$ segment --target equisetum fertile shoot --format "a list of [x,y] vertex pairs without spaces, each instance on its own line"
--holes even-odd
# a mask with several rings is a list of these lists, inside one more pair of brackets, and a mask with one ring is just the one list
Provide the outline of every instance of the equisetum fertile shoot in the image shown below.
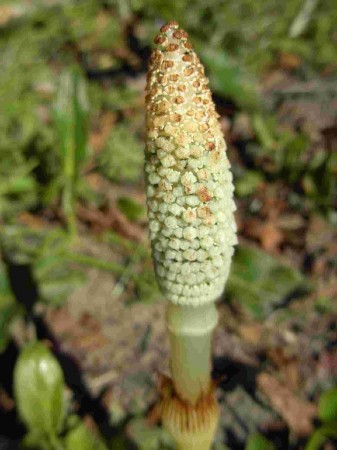
[[226,153],[226,147],[204,69],[188,40],[187,33],[180,29],[176,22],[171,22],[162,27],[155,40],[156,48],[151,55],[146,92],[146,115],[147,133],[145,165],[150,236],[155,270],[158,283],[168,303],[167,320],[171,349],[170,363],[172,380],[167,380],[162,388],[161,411],[163,424],[176,440],[178,449],[209,449],[213,440],[218,420],[218,408],[211,376],[211,340],[213,331],[217,323],[216,299],[222,294],[229,272],[234,246],[237,242],[234,209],[232,176]]

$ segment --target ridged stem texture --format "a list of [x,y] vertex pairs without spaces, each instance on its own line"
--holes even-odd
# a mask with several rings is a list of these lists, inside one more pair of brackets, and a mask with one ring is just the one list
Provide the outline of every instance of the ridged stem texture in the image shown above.
[[170,364],[173,384],[176,392],[181,399],[195,405],[201,396],[206,394],[210,391],[211,383],[210,375],[211,369],[211,340],[214,329],[217,323],[217,312],[213,303],[206,304],[196,308],[172,304],[168,305],[167,316],[167,321],[170,341],[171,353],[171,360]]

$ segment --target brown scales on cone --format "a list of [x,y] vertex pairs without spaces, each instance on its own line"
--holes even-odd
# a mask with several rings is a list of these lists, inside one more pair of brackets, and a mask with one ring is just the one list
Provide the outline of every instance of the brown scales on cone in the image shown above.
[[[181,105],[186,102],[187,103],[194,102],[195,108],[187,114],[200,122],[202,117],[206,123],[198,124],[202,126],[202,131],[209,120],[215,125],[218,123],[211,118],[216,119],[216,115],[210,92],[207,86],[208,82],[204,74],[204,69],[200,62],[191,45],[187,40],[188,36],[186,32],[178,29],[178,24],[173,21],[162,27],[161,32],[153,41],[160,47],[153,51],[150,60],[149,74],[147,88],[147,96],[146,100],[147,108],[147,114],[150,119],[155,117],[156,105],[160,102],[163,95],[171,95],[174,93],[185,93],[185,96],[177,95],[172,97],[172,104]],[[148,120],[148,132],[153,131],[153,120]],[[214,144],[214,135],[211,134],[209,143]],[[185,120],[181,125],[181,131],[184,132]],[[170,122],[170,118],[168,117],[166,123]]]
[[[188,40],[188,34],[179,28],[177,22],[171,22],[162,27],[155,41],[157,46],[151,54],[146,90],[146,117],[147,135],[145,157],[145,168],[147,187],[147,201],[151,242],[157,280],[162,292],[167,299],[177,304],[190,304],[195,306],[214,301],[222,293],[228,274],[234,246],[237,242],[234,218],[233,184],[223,136],[203,66]],[[183,241],[184,230],[190,227],[195,228],[195,240]],[[205,253],[204,245],[213,249]],[[203,242],[205,237],[211,244]]]

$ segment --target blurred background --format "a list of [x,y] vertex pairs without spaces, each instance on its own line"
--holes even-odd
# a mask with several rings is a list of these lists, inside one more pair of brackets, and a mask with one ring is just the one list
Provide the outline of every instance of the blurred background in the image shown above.
[[[166,21],[175,19],[187,32],[207,70],[225,137],[235,182],[239,241],[225,295],[219,303],[220,322],[214,338],[214,378],[219,380],[221,419],[214,449],[337,449],[337,214],[336,210],[337,140],[337,6],[330,0],[255,1],[251,0],[66,0],[1,0],[0,9],[0,449],[24,448],[81,450],[102,449],[174,449],[169,436],[161,430],[155,403],[157,374],[168,370],[168,348],[164,317],[165,304],[155,284],[148,240],[143,173],[144,132],[144,93],[147,64],[155,34]],[[43,378],[29,358],[52,365]],[[37,339],[43,343],[41,347],[23,355],[24,344]],[[53,364],[62,368],[57,379]],[[53,426],[43,424],[49,416]]]

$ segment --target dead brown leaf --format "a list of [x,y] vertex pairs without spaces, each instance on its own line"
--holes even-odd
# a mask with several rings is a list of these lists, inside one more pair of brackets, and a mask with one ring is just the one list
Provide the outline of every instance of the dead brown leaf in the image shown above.
[[283,233],[279,229],[277,225],[274,221],[267,221],[261,228],[261,235],[260,237],[262,248],[268,252],[275,252],[279,247],[283,240]]
[[74,349],[74,353],[76,354],[76,350],[92,351],[102,347],[108,343],[108,339],[100,332],[100,324],[88,313],[83,313],[79,320],[77,320],[71,316],[67,308],[62,308],[48,311],[47,320],[50,327],[55,336],[62,339],[66,344]]
[[96,209],[90,209],[85,207],[81,205],[77,205],[77,217],[81,220],[89,224],[94,232],[102,232],[108,230],[112,225],[110,218],[103,212]]
[[124,214],[115,207],[109,211],[110,216],[113,224],[113,228],[117,231],[122,235],[127,238],[138,242],[144,240],[144,230],[136,224],[129,221]]
[[267,352],[267,356],[270,361],[278,368],[280,369],[281,368],[285,365],[289,363],[292,359],[285,351],[283,347],[271,347]]
[[54,334],[58,336],[69,334],[73,335],[79,332],[79,328],[76,320],[70,315],[68,310],[64,307],[57,309],[48,309],[46,317],[48,322]]
[[97,435],[98,431],[98,428],[96,423],[91,415],[87,414],[83,417],[83,419],[84,425],[95,435]]
[[15,403],[13,399],[8,395],[6,391],[1,388],[0,389],[0,409],[2,409],[7,412],[11,411],[14,409],[15,405]]
[[293,432],[300,436],[307,436],[312,432],[313,428],[312,421],[316,414],[316,406],[312,403],[301,399],[288,387],[280,382],[273,376],[267,373],[263,372],[257,376],[257,384],[259,388],[268,398],[272,406],[281,416]]
[[86,175],[85,176],[85,180],[86,182],[93,190],[98,191],[103,189],[104,185],[104,181],[103,177],[99,174],[95,172],[94,173],[90,173]]
[[278,60],[278,63],[281,68],[287,70],[292,70],[296,69],[300,66],[302,62],[301,58],[297,55],[292,53],[286,52],[280,52]]
[[111,208],[105,212],[95,209],[90,209],[78,204],[77,210],[77,214],[80,219],[90,225],[95,232],[103,232],[112,229],[120,233],[125,238],[138,242],[144,239],[144,230],[136,224],[133,223],[128,220],[123,213],[118,210],[117,207]]
[[99,124],[96,128],[91,134],[89,138],[89,144],[93,149],[95,153],[99,153],[105,146],[116,121],[116,114],[110,111],[103,114],[100,119]]
[[319,373],[319,377],[322,378],[332,378],[337,376],[337,351],[333,350],[324,350],[321,354],[317,363],[317,369]]
[[18,8],[11,5],[4,5],[0,7],[0,26],[4,26],[8,25],[8,23],[14,19],[15,19],[20,16],[20,12]]
[[281,194],[284,188],[281,184],[276,184],[270,186],[266,185],[266,189],[261,191],[261,200],[263,204],[260,211],[262,217],[264,217],[274,221],[284,213],[288,206],[287,203]]
[[35,230],[41,230],[46,228],[47,227],[47,223],[40,217],[35,215],[28,212],[23,212],[19,215],[18,220],[18,222],[23,225],[25,225]]
[[265,251],[273,253],[278,251],[280,245],[283,241],[284,237],[283,233],[278,227],[276,221],[267,219],[265,220],[261,220],[256,218],[252,218],[245,222],[245,234],[249,237],[253,238],[259,241],[262,247]]
[[98,332],[100,330],[101,326],[99,321],[92,316],[89,312],[85,311],[86,312],[83,312],[79,320],[79,324],[83,327],[89,330]]
[[327,267],[328,262],[328,258],[324,255],[320,256],[319,256],[313,261],[312,268],[312,273],[316,275],[324,275],[325,272]]
[[239,333],[242,338],[249,343],[254,345],[258,345],[261,341],[262,334],[263,328],[261,324],[257,323],[253,323],[251,324],[243,324],[239,326]]
[[334,228],[325,220],[320,216],[313,214],[310,218],[308,227],[306,235],[306,246],[308,251],[312,253],[323,248],[328,248],[332,245],[335,245],[336,239],[336,232]]
[[108,343],[108,339],[100,332],[100,324],[88,313],[83,313],[78,321],[74,318],[73,318],[66,307],[58,309],[47,311],[47,321],[52,331],[58,339],[62,339],[67,346],[71,346],[75,351],[92,351],[102,347]]
[[300,380],[299,368],[299,364],[297,360],[294,356],[287,354],[283,347],[274,347],[267,350],[267,355],[268,359],[272,361],[276,368],[277,368],[282,379],[291,389],[295,391],[299,388]]
[[71,339],[70,343],[75,354],[77,350],[93,351],[97,349],[105,346],[110,341],[106,337],[99,333],[95,332],[87,332],[80,335]]

